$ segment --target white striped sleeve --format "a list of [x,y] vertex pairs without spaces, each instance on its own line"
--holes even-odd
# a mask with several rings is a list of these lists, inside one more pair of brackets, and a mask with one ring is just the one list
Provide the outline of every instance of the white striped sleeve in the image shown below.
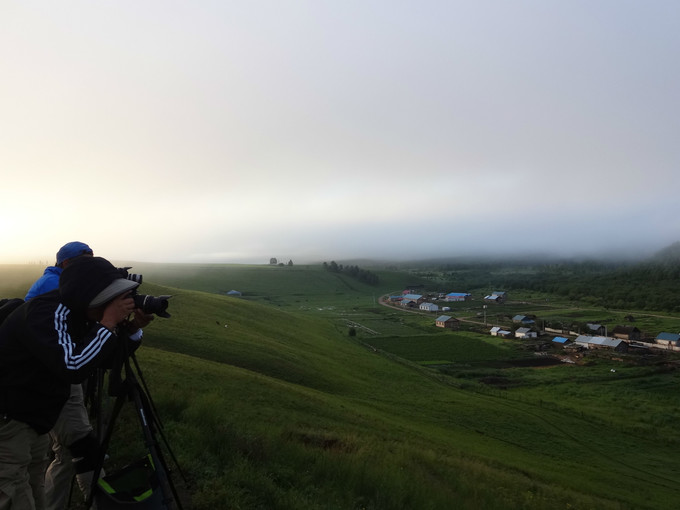
[[67,370],[76,371],[82,368],[92,361],[102,350],[106,343],[114,334],[101,324],[94,337],[83,349],[80,353],[76,353],[75,345],[67,329],[67,318],[70,312],[68,308],[60,304],[55,312],[54,322],[58,337],[58,342],[63,351],[64,359],[64,363]]

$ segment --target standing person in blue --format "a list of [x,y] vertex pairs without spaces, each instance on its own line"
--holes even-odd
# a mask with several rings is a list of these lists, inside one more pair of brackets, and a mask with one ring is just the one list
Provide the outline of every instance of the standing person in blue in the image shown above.
[[78,241],[74,241],[66,244],[59,249],[56,256],[56,262],[54,266],[49,266],[45,269],[43,274],[31,287],[25,297],[26,301],[36,296],[53,290],[58,288],[59,278],[64,268],[71,260],[84,255],[93,256],[93,250],[86,244]]
[[21,305],[8,316],[0,327],[0,510],[40,510],[44,508],[44,490],[40,478],[35,476],[40,469],[48,443],[47,433],[53,428],[70,393],[71,385],[84,381],[94,370],[111,362],[125,343],[132,342],[133,327],[127,320],[136,308],[130,293],[139,283],[126,279],[110,262],[98,257],[80,257],[67,266],[61,274],[58,289],[36,297]]

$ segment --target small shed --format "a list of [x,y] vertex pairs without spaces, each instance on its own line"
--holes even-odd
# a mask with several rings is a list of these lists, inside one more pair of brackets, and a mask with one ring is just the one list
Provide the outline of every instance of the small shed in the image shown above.
[[459,320],[447,315],[442,315],[436,318],[435,325],[438,327],[449,329],[458,329],[460,322]]
[[[492,301],[499,303],[504,303],[507,299],[507,293],[504,291],[493,291],[490,296],[487,296],[491,302]],[[486,297],[485,300],[487,299]]]
[[484,301],[496,303],[503,303],[506,301],[507,297],[507,293],[503,291],[495,291],[491,293],[491,294],[484,297]]
[[592,323],[588,323],[586,324],[587,332],[593,335],[605,335],[606,333],[606,326],[599,324]]
[[515,337],[518,338],[537,338],[537,335],[538,336],[536,332],[531,330],[531,328],[518,328],[515,332]]
[[498,336],[506,338],[510,338],[514,335],[511,331],[505,330],[500,327],[495,326],[497,327],[492,327],[490,331],[491,336]]
[[625,340],[640,340],[641,336],[641,331],[636,327],[630,326],[626,326],[616,325],[612,331],[612,335],[613,337]]
[[552,342],[556,344],[564,346],[568,345],[572,343],[571,340],[565,337],[559,337],[559,336],[553,338]]
[[439,306],[433,303],[426,302],[421,304],[420,304],[419,308],[421,311],[434,312],[438,311],[439,310]]

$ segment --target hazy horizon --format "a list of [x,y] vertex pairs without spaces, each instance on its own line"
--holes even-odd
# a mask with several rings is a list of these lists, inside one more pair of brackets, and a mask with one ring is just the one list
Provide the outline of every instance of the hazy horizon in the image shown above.
[[152,1],[95,3],[78,0],[64,4],[41,0],[0,4],[0,35],[4,79],[0,82],[0,168],[0,263],[53,262],[58,247],[73,240],[88,242],[98,254],[114,261],[264,263],[272,257],[301,263],[362,258],[396,260],[497,254],[627,258],[650,255],[680,239],[680,206],[675,185],[679,183],[680,69],[674,64],[680,42],[680,3],[671,0],[541,2],[533,0],[316,2],[311,0],[238,2],[200,1],[184,4]]
[[[276,259],[276,265],[319,265],[333,261],[342,264],[369,267],[383,266],[387,268],[392,266],[401,267],[427,265],[484,263],[497,264],[534,264],[574,263],[589,262],[614,263],[638,263],[652,260],[666,252],[666,248],[673,248],[680,245],[680,241],[655,250],[633,252],[629,250],[617,252],[610,250],[563,254],[537,251],[531,252],[465,252],[440,255],[432,255],[393,257],[378,256],[374,257],[356,257],[352,256],[342,257],[302,258],[268,256],[226,260],[207,261],[169,260],[165,261],[111,257],[104,257],[121,266],[131,266],[131,271],[148,264],[157,265],[272,265],[271,259]],[[54,259],[46,258],[6,263],[0,262],[2,266],[14,265],[19,266],[39,266],[54,265]],[[100,256],[104,254],[94,254]]]

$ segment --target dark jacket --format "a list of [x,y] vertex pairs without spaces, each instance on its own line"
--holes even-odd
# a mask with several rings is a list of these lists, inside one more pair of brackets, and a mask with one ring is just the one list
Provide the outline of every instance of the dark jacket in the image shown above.
[[28,424],[41,434],[50,431],[70,393],[70,384],[84,381],[98,366],[103,366],[113,355],[119,342],[115,334],[100,324],[86,319],[89,302],[116,277],[112,273],[103,279],[98,271],[93,279],[83,277],[87,272],[65,270],[62,275],[61,288],[36,297],[17,308],[0,326],[0,414]]

